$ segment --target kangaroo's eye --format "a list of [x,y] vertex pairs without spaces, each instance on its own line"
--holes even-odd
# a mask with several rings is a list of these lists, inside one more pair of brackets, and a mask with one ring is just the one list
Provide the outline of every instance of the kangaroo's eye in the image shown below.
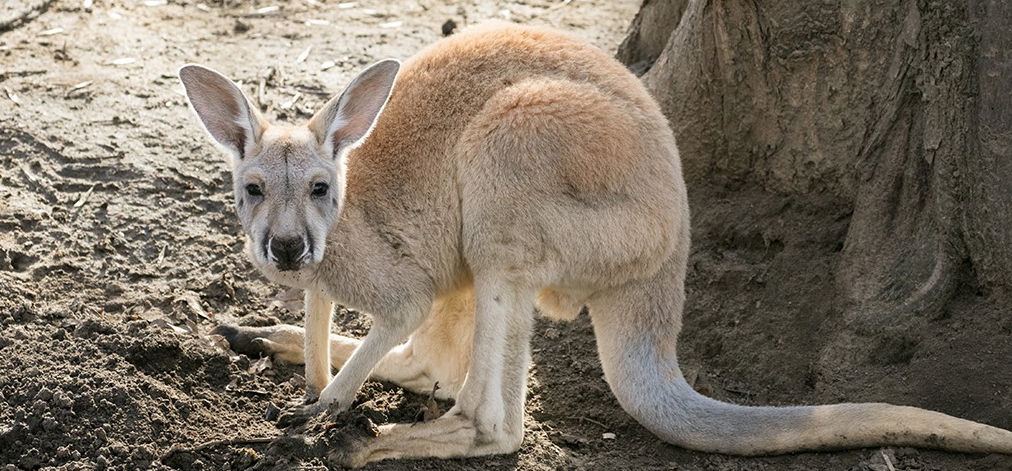
[[312,191],[312,196],[317,197],[321,197],[326,196],[329,189],[329,185],[323,182],[319,182],[314,184]]
[[256,197],[259,196],[263,196],[263,194],[260,186],[256,184],[248,184],[245,189],[248,195]]

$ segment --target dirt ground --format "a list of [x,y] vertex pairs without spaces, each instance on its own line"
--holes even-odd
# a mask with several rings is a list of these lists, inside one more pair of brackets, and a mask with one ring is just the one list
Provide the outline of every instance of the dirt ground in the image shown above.
[[[234,354],[207,333],[221,322],[255,325],[302,322],[293,295],[264,281],[248,264],[232,207],[228,167],[189,113],[174,71],[187,61],[205,63],[239,80],[273,120],[306,118],[365,64],[382,57],[405,57],[438,38],[447,19],[462,26],[492,17],[565,28],[601,47],[614,51],[638,6],[639,0],[473,1],[452,5],[435,1],[323,1],[197,3],[189,0],[56,0],[36,18],[0,35],[0,470],[69,469],[327,469],[318,446],[291,438],[266,443],[282,433],[265,417],[268,408],[302,395],[300,369]],[[841,311],[831,275],[851,216],[833,201],[803,207],[753,188],[720,189],[693,183],[694,237],[681,356],[697,388],[720,399],[749,404],[880,400],[927,407],[1008,428],[1012,426],[1011,316],[1007,297],[966,286],[942,317],[928,321],[923,331],[884,338],[868,356],[836,372],[821,360]],[[907,449],[875,449],[762,458],[739,458],[688,452],[660,442],[623,413],[603,380],[587,315],[568,325],[540,321],[535,339],[525,442],[518,454],[475,459],[379,463],[373,469],[474,469],[905,470],[1012,469],[1012,458],[994,455],[965,455]],[[414,420],[427,399],[385,384],[367,383],[355,416],[376,423]],[[366,316],[343,310],[336,317],[335,331],[359,336],[369,328]],[[7,10],[46,2],[5,2]]]

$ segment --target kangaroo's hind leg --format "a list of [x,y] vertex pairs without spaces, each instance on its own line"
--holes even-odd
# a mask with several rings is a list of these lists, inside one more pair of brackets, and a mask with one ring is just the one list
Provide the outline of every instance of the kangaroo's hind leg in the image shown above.
[[[433,305],[431,314],[411,336],[407,342],[391,350],[373,370],[370,378],[392,382],[414,392],[429,393],[438,381],[437,399],[454,399],[462,384],[467,371],[474,328],[474,300],[472,288],[466,287],[438,297]],[[219,326],[212,332],[224,336],[234,351],[251,355],[272,355],[276,362],[294,364],[304,364],[305,329],[292,325],[283,324],[267,327]],[[339,370],[360,344],[361,340],[335,334],[330,334],[330,365]]]
[[523,437],[523,418],[527,376],[530,362],[530,339],[533,322],[534,293],[523,290],[512,290],[496,283],[502,290],[477,288],[474,352],[466,381],[457,398],[457,404],[441,417],[429,422],[413,424],[393,424],[381,426],[377,438],[348,437],[344,445],[331,453],[330,458],[341,465],[356,467],[378,460],[404,458],[471,456],[514,452],[518,449]]

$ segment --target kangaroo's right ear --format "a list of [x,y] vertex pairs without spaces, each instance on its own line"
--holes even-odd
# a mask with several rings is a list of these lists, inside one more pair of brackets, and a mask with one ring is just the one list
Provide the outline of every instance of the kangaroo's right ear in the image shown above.
[[178,75],[185,88],[190,104],[208,132],[216,141],[240,159],[244,158],[255,146],[265,127],[264,122],[251,106],[239,88],[231,81],[213,70],[197,65],[190,64],[180,68]]

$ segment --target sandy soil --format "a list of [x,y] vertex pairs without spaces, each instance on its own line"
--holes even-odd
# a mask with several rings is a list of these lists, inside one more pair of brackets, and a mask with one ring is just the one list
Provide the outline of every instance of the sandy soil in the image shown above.
[[[293,439],[264,443],[281,434],[264,416],[269,407],[302,395],[299,369],[234,354],[206,334],[222,321],[254,325],[301,321],[291,294],[267,283],[246,263],[231,201],[228,167],[189,114],[174,73],[181,64],[201,61],[241,81],[272,120],[304,119],[365,64],[382,57],[403,58],[440,37],[446,19],[462,25],[494,17],[565,28],[604,48],[615,49],[639,2],[599,0],[501,2],[477,0],[453,6],[431,0],[385,2],[364,0],[347,9],[333,1],[195,3],[188,0],[96,1],[87,9],[77,0],[57,0],[37,18],[0,35],[0,469],[325,469],[318,449]],[[727,191],[696,184],[691,190],[695,224],[684,341],[680,350],[698,389],[722,399],[751,404],[875,400],[925,406],[1006,427],[1012,426],[1009,320],[1003,299],[966,287],[946,313],[922,331],[889,341],[848,373],[859,381],[823,381],[818,361],[839,310],[830,275],[851,215],[831,202],[815,207],[796,207],[774,195],[747,188]],[[568,324],[539,323],[535,341],[525,444],[518,454],[477,459],[380,463],[378,469],[494,469],[881,470],[1012,469],[1010,457],[889,449],[745,459],[687,452],[660,442],[624,414],[603,382],[588,318]],[[369,383],[361,394],[356,416],[375,423],[414,420],[427,399],[385,384]],[[335,331],[361,336],[369,322],[357,312],[340,311]]]

